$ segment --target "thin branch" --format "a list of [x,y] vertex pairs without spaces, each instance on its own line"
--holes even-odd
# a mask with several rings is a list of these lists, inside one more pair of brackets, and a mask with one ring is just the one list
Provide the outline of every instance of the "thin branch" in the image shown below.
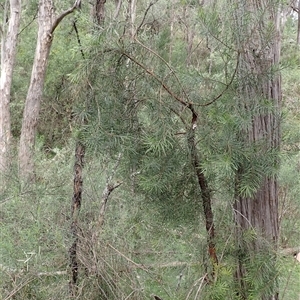
[[110,244],[107,244],[108,246],[109,247],[116,252],[121,256],[124,258],[133,265],[137,267],[138,268],[142,269],[147,272],[148,272],[150,271],[141,264],[139,264],[135,262],[122,253]]
[[54,22],[50,31],[50,35],[52,35],[54,32],[56,28],[59,24],[66,16],[70,14],[76,9],[80,9],[81,5],[81,0],[76,0],[73,6],[60,14],[60,16],[58,16]]
[[240,52],[238,52],[237,61],[235,69],[231,77],[230,81],[226,86],[222,92],[212,100],[204,104],[200,104],[197,106],[205,107],[203,106],[208,106],[212,104],[218,100],[229,88],[232,84],[235,78],[239,65]]
[[135,33],[135,37],[136,36],[143,25],[149,10],[152,6],[158,2],[158,0],[153,1],[155,2],[150,2],[150,3],[144,13],[143,19],[142,20]]
[[98,219],[97,227],[95,231],[95,236],[93,237],[97,239],[100,232],[104,223],[105,213],[109,197],[113,190],[114,190],[120,186],[123,182],[118,182],[114,184],[112,184],[113,176],[114,178],[117,169],[120,163],[121,157],[121,153],[119,153],[115,165],[112,169],[111,174],[107,176],[106,185],[103,191],[100,205],[100,209]]
[[10,293],[5,299],[4,297],[4,300],[8,300],[15,296],[16,294],[28,284],[34,280],[36,278],[30,278],[26,280],[24,280],[26,281],[20,284],[12,291]]
[[300,246],[296,247],[290,248],[286,248],[279,251],[281,254],[286,255],[294,255],[298,253],[300,253]]
[[147,73],[151,76],[158,82],[159,82],[162,87],[176,100],[186,107],[190,107],[193,106],[193,103],[185,101],[177,95],[173,93],[173,91],[163,82],[162,81],[153,71],[149,69],[144,65],[138,61],[126,52],[123,52],[123,55],[130,59],[132,61],[140,67]]
[[37,9],[34,16],[30,22],[26,25],[25,26],[22,30],[21,28],[21,31],[17,34],[19,35],[28,27],[30,26],[37,17],[38,13],[38,9]]
[[73,27],[75,31],[78,44],[79,45],[81,54],[83,59],[85,59],[85,57],[82,46],[78,30],[76,23],[76,20],[74,20],[73,23]]
[[161,60],[168,68],[174,76],[176,79],[185,96],[188,101],[189,102],[191,103],[189,99],[189,97],[187,93],[183,87],[181,83],[181,82],[176,74],[175,70],[173,69],[167,61],[156,52],[142,43],[135,37],[135,41],[141,46],[145,49],[153,54]]
[[66,271],[54,271],[50,272],[41,272],[37,273],[37,276],[59,276],[66,275],[69,273]]
[[149,269],[166,268],[188,266],[196,266],[200,264],[199,262],[185,262],[177,261],[165,263],[157,264],[152,264],[148,265],[142,264],[137,263],[132,260],[124,254],[110,244],[108,242],[107,246],[113,250],[121,256],[130,263],[137,268],[141,269],[147,272],[150,272]]

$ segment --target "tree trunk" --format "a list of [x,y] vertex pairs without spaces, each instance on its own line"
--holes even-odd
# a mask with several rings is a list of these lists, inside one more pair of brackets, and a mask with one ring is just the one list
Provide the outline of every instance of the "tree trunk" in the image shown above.
[[0,173],[2,174],[8,170],[9,162],[9,158],[8,158],[11,135],[10,104],[10,94],[12,81],[13,69],[15,60],[18,36],[18,32],[20,23],[21,11],[21,0],[10,0],[10,14],[7,32],[5,33],[5,29],[3,24],[2,32],[3,36],[1,54],[1,66],[0,89]]
[[94,10],[94,17],[98,25],[103,25],[105,18],[105,6],[106,0],[96,0]]
[[298,0],[298,6],[297,10],[298,16],[298,22],[297,37],[297,45],[300,45],[300,0]]
[[[238,138],[244,144],[245,150],[254,149],[253,156],[265,162],[269,160],[268,167],[273,170],[277,169],[278,159],[274,153],[279,150],[280,133],[279,128],[279,114],[281,99],[281,81],[280,76],[276,69],[279,63],[280,53],[280,38],[278,6],[272,1],[243,0],[234,2],[237,4],[236,19],[237,30],[236,35],[237,47],[240,53],[238,92],[238,105],[241,113],[249,118],[249,122]],[[255,179],[260,182],[257,190],[250,196],[242,192],[242,182],[250,168],[253,168],[252,162],[241,161],[236,178],[236,200],[234,206],[237,229],[238,255],[238,266],[236,274],[239,284],[238,293],[242,299],[249,299],[254,284],[245,278],[251,273],[249,263],[259,264],[259,273],[254,280],[258,280],[261,287],[258,292],[260,299],[278,299],[275,264],[275,255],[277,244],[279,227],[278,216],[278,187],[276,175],[272,174],[264,175]],[[269,107],[264,106],[267,100]],[[275,156],[270,159],[270,153]],[[264,260],[259,263],[259,259]]]
[[80,211],[82,198],[83,182],[83,169],[84,163],[85,149],[84,145],[77,141],[75,152],[74,174],[73,189],[73,193],[71,211],[71,232],[73,240],[72,244],[69,250],[70,265],[71,273],[71,278],[69,282],[70,296],[75,298],[77,294],[78,274],[78,265],[77,248],[79,239],[78,236],[78,216]]
[[215,270],[218,263],[215,241],[215,230],[213,213],[212,208],[212,201],[211,192],[208,183],[201,166],[196,147],[195,135],[195,131],[197,119],[196,115],[193,111],[193,120],[189,131],[188,138],[188,144],[190,152],[192,165],[194,169],[197,179],[201,193],[203,210],[205,218],[205,223],[207,235],[208,253],[212,268],[212,270],[209,274],[210,276],[209,281],[213,282],[215,275]]
[[80,7],[80,1],[76,0],[75,4],[56,18],[54,14],[53,0],[40,0],[39,4],[38,21],[38,32],[36,49],[29,88],[27,94],[23,116],[19,153],[19,166],[20,178],[26,181],[30,181],[34,179],[34,151],[36,130],[40,111],[40,105],[43,93],[43,90],[49,55],[55,29],[65,16],[73,12],[75,9]]
[[133,41],[133,39],[136,33],[135,28],[136,11],[136,7],[137,1],[135,0],[128,0],[127,17],[127,24],[129,24],[130,37]]
[[49,54],[52,43],[52,35],[50,34],[53,20],[53,4],[52,0],[41,0],[39,4],[38,21],[38,32],[36,49],[29,88],[27,94],[23,116],[20,142],[19,159],[20,177],[25,180],[32,180],[34,177],[34,162],[33,155],[34,151],[36,130],[40,111],[40,105],[42,97],[46,71]]

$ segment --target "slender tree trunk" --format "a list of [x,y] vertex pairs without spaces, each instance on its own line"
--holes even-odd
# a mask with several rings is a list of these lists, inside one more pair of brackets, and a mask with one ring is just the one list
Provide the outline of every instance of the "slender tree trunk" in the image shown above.
[[[248,117],[250,121],[240,135],[240,139],[244,145],[245,149],[254,149],[254,157],[258,157],[265,162],[269,160],[269,168],[275,170],[279,162],[274,153],[279,150],[280,135],[279,114],[281,99],[281,83],[280,74],[275,70],[279,63],[280,53],[280,38],[278,6],[273,1],[242,0],[234,2],[237,4],[236,21],[240,32],[236,32],[237,47],[240,51],[238,104],[242,114]],[[237,227],[238,257],[238,266],[236,274],[239,284],[238,293],[242,299],[249,299],[253,284],[244,278],[249,275],[249,263],[259,262],[264,254],[264,260],[260,265],[260,271],[253,280],[259,281],[262,288],[258,291],[260,299],[267,300],[278,299],[276,279],[275,256],[277,244],[279,227],[278,218],[278,187],[276,175],[272,174],[263,175],[259,179],[259,186],[256,192],[251,196],[246,196],[241,192],[242,180],[252,166],[248,161],[241,161],[236,178],[236,200],[234,206]],[[255,237],[249,240],[250,232],[255,232]],[[263,107],[267,100],[269,107]],[[275,156],[271,159],[270,153]]]
[[10,13],[7,32],[5,34],[5,29],[3,24],[2,33],[1,64],[0,91],[0,173],[2,174],[8,170],[9,162],[9,156],[8,158],[11,135],[10,104],[10,94],[12,81],[13,71],[16,53],[17,44],[21,13],[21,0],[10,0]]
[[75,9],[80,7],[80,1],[76,0],[75,4],[56,18],[54,14],[53,0],[40,0],[39,4],[38,21],[38,32],[36,49],[31,76],[29,88],[27,94],[23,116],[20,142],[19,153],[19,166],[20,178],[26,181],[30,181],[34,179],[34,151],[36,131],[40,110],[41,99],[42,99],[45,77],[50,50],[52,43],[54,31],[63,18],[74,11]]
[[96,0],[94,10],[93,9],[94,14],[94,18],[96,21],[98,25],[103,25],[105,18],[105,6],[106,0]]
[[23,116],[19,153],[19,158],[20,178],[27,180],[32,180],[34,177],[34,159],[33,157],[34,151],[36,130],[40,111],[40,105],[42,97],[46,71],[48,59],[53,36],[50,34],[53,20],[53,4],[52,0],[43,0],[39,2],[38,23],[38,32],[36,49],[29,88],[27,94]]
[[213,213],[212,208],[212,203],[211,192],[209,188],[208,183],[201,166],[196,147],[195,135],[195,131],[197,120],[197,116],[193,109],[192,110],[193,115],[191,127],[189,130],[188,139],[188,144],[190,152],[192,165],[194,169],[197,179],[201,193],[203,210],[204,212],[206,229],[207,235],[208,249],[208,253],[211,263],[212,267],[212,271],[210,273],[210,280],[213,280],[215,276],[215,269],[218,264],[218,260],[217,255],[215,241],[215,230]]
[[298,22],[297,37],[297,45],[300,45],[300,0],[298,0],[298,5],[297,9],[298,17]]
[[128,0],[127,17],[127,23],[129,24],[130,36],[133,41],[133,39],[134,37],[136,32],[135,29],[136,9],[137,0]]
[[71,278],[69,282],[69,286],[70,292],[71,297],[76,297],[77,293],[78,275],[78,262],[77,251],[79,238],[78,235],[78,216],[80,211],[82,198],[83,182],[83,175],[82,175],[84,163],[85,149],[84,145],[77,141],[75,152],[74,174],[73,189],[73,193],[71,211],[71,232],[73,240],[72,244],[69,250],[70,263],[71,273]]
[[122,3],[122,0],[115,0],[115,6],[114,19],[117,19],[118,18]]

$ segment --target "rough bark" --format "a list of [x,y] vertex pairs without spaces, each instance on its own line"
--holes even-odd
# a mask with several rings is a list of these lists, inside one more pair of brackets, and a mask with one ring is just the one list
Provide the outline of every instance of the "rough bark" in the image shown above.
[[105,18],[105,6],[106,0],[96,0],[94,10],[94,17],[98,25],[103,25]]
[[30,181],[34,179],[34,157],[33,159],[36,131],[40,110],[41,99],[42,99],[45,77],[50,50],[52,43],[54,31],[64,17],[73,12],[75,9],[80,7],[80,1],[76,0],[75,4],[56,18],[54,13],[53,0],[40,0],[39,4],[38,21],[38,32],[36,49],[31,76],[30,84],[28,89],[23,116],[19,152],[19,164],[20,178],[25,181]]
[[297,44],[300,45],[300,0],[298,2],[297,14],[298,12],[298,21],[297,36]]
[[188,139],[188,143],[191,156],[191,161],[196,175],[200,190],[201,190],[202,203],[205,219],[206,230],[207,234],[208,248],[208,253],[212,266],[211,278],[209,279],[214,279],[215,275],[215,268],[218,264],[218,260],[217,255],[215,241],[215,233],[214,220],[212,208],[212,203],[211,192],[209,188],[208,183],[201,166],[196,147],[195,136],[195,131],[197,120],[197,116],[193,109],[192,110],[193,115],[191,127],[189,131]]
[[[278,9],[273,1],[237,0],[236,24],[241,32],[237,33],[237,47],[240,52],[240,63],[238,71],[239,78],[238,105],[244,115],[251,116],[249,125],[240,133],[239,139],[243,142],[245,149],[252,147],[261,158],[266,157],[270,151],[278,151],[280,138],[279,123],[279,114],[281,98],[281,81],[280,76],[276,69],[278,65],[280,56],[280,37]],[[278,299],[274,256],[277,245],[279,227],[278,216],[278,187],[276,175],[266,175],[261,177],[259,187],[252,197],[245,197],[240,192],[240,184],[247,166],[247,162],[241,162],[236,178],[236,200],[234,204],[235,216],[237,227],[237,240],[239,249],[238,266],[236,274],[239,284],[238,292],[242,300],[250,297],[251,283],[245,279],[249,262],[256,260],[263,252],[266,260],[261,267],[263,285],[268,288],[260,293],[260,298],[264,300]],[[268,109],[256,109],[267,99],[272,107]],[[250,231],[255,231],[256,237],[250,241],[244,238]],[[275,169],[278,163],[278,159],[273,159],[269,167]]]
[[10,94],[12,81],[13,71],[15,60],[18,36],[18,32],[20,24],[21,10],[21,0],[10,0],[10,12],[8,26],[6,34],[5,29],[3,24],[2,33],[1,65],[0,90],[0,173],[2,174],[8,170],[9,162],[9,156],[8,158],[11,135],[10,104]]
[[69,283],[70,295],[75,298],[77,293],[78,275],[78,267],[77,248],[79,239],[78,236],[78,216],[80,211],[82,198],[83,182],[83,175],[82,175],[84,163],[85,150],[85,146],[81,143],[77,141],[75,152],[74,174],[73,187],[73,193],[71,209],[71,232],[73,240],[72,244],[69,250],[70,265],[71,273],[71,277]]

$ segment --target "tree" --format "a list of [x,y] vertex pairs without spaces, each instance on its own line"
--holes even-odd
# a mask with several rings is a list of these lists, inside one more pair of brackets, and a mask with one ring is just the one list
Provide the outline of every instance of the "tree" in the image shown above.
[[[21,13],[21,0],[10,0],[10,12],[7,31],[6,32],[5,24],[6,20],[3,20],[3,25],[0,30],[2,35],[1,60],[0,94],[0,163],[0,172],[2,173],[7,171],[9,163],[8,157],[11,135],[10,104],[10,95],[12,80],[17,44]],[[6,18],[5,14],[3,18]]]
[[[281,81],[278,67],[280,56],[280,39],[278,5],[272,1],[243,1],[232,1],[235,6],[235,20],[236,30],[235,35],[236,47],[240,55],[238,73],[237,104],[239,112],[246,121],[238,136],[240,142],[244,150],[244,154],[240,156],[236,174],[235,192],[236,198],[234,205],[235,218],[237,226],[238,250],[238,266],[236,274],[239,284],[238,293],[242,299],[249,299],[251,289],[258,289],[258,297],[262,299],[278,299],[276,286],[275,253],[277,247],[279,226],[278,219],[278,184],[276,175],[278,164],[278,154],[280,142],[280,130],[279,117],[281,101]],[[251,271],[256,263],[260,271],[256,276]],[[249,273],[253,275],[252,281],[246,280]]]
[[20,177],[26,181],[34,180],[34,152],[36,129],[38,121],[43,90],[48,59],[53,39],[54,32],[59,24],[68,14],[72,13],[75,9],[80,8],[81,0],[76,0],[73,6],[67,10],[63,12],[57,17],[55,17],[53,1],[51,0],[40,0],[39,4],[38,19],[38,32],[36,49],[31,76],[30,84],[28,89],[23,116],[19,152],[19,161]]
[[297,36],[297,44],[300,45],[300,1],[298,0],[298,5],[297,9],[298,21]]

